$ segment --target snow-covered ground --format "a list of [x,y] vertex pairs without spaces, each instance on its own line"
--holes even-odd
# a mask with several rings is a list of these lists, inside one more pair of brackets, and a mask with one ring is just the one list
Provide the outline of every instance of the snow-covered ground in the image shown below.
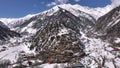
[[120,50],[113,50],[115,49],[110,46],[112,45],[108,43],[101,40],[102,39],[90,38],[86,37],[84,33],[82,33],[82,35],[81,39],[85,45],[85,50],[84,51],[86,52],[87,56],[82,59],[82,63],[85,65],[86,65],[91,68],[98,68],[98,66],[101,66],[103,68],[114,68],[118,67],[119,68],[120,66],[120,60],[119,53],[120,55]]
[[[4,44],[0,46],[0,52],[1,50],[0,55],[0,60],[5,60],[3,59],[10,60],[12,64],[13,63],[14,63],[18,60],[20,52],[31,53],[35,54],[34,50],[30,50],[29,47],[30,43],[28,43],[22,40],[26,38],[11,38],[8,43]],[[4,50],[3,51],[3,49],[4,49]]]
[[67,29],[65,28],[63,29],[61,29],[58,34],[58,35],[62,36],[61,35],[65,34],[69,34]]
[[120,38],[117,38],[113,41],[116,43],[120,43]]

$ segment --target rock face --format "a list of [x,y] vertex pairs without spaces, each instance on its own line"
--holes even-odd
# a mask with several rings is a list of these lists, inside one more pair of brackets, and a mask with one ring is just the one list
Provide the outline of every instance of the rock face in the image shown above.
[[[87,25],[83,22],[89,22],[91,23],[87,26],[93,26],[94,24],[85,18],[83,17],[79,18],[75,16],[71,13],[61,8],[59,8],[59,10],[57,12],[50,16],[46,16],[44,20],[45,21],[40,21],[35,24],[39,23],[38,24],[38,26],[40,22],[41,24],[42,22],[41,29],[39,25],[40,30],[38,31],[34,37],[32,46],[30,47],[33,47],[40,46],[36,48],[39,50],[42,50],[40,49],[46,47],[44,46],[49,46],[51,44],[53,43],[49,43],[48,44],[48,40],[50,42],[50,38],[52,42],[56,37],[56,36],[60,37],[60,35],[68,34],[69,35],[73,36],[77,37],[75,36],[80,36],[80,30],[89,28],[85,26]],[[84,20],[85,19],[87,20]],[[73,34],[75,35],[72,35]]]
[[2,27],[0,27],[0,40],[6,40],[11,38],[9,37],[20,37],[20,34],[16,32],[10,30]]
[[101,17],[98,19],[96,24],[94,28],[94,30],[98,32],[99,33],[103,34],[107,34],[107,36],[110,36],[108,37],[113,36],[119,36],[120,38],[119,34],[120,34],[119,30],[120,32],[119,28],[120,30],[120,6],[119,6],[115,8],[111,11],[105,15]]
[[[80,31],[81,30],[86,29],[89,27],[85,27],[88,25],[88,23],[87,24],[87,25],[83,22],[87,22],[91,22],[89,20],[83,17],[80,18],[75,16],[71,13],[66,10],[65,10],[61,8],[59,8],[59,10],[57,12],[50,16],[46,17],[45,17],[44,21],[43,26],[36,34],[33,38],[32,40],[32,44],[30,48],[33,49],[35,48],[37,52],[40,52],[40,59],[44,59],[43,60],[47,58],[47,59],[52,58],[56,58],[60,60],[64,59],[67,63],[67,60],[70,61],[74,60],[72,59],[77,59],[77,58],[74,58],[76,53],[78,54],[77,56],[81,57],[85,55],[83,51],[84,47],[81,42],[79,38],[81,36]],[[89,24],[89,25],[89,26],[93,26],[93,24]],[[61,59],[60,57],[58,58],[57,56],[61,56]],[[80,61],[80,58],[78,58],[79,59]]]
[[98,35],[96,36],[99,37],[99,35],[102,39],[106,40],[113,45],[116,46],[120,46],[119,43],[120,45],[120,42],[115,43],[117,42],[114,41],[118,38],[120,38],[120,6],[119,6],[115,8],[105,15],[99,18],[96,23],[94,27],[91,29],[93,29],[93,33],[96,32],[97,32]]
[[9,29],[4,23],[0,21],[0,26],[3,28]]

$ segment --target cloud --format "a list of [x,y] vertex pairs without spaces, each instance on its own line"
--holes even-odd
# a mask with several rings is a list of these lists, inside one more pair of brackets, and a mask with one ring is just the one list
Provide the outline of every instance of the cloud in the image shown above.
[[80,0],[73,0],[76,2],[80,2]]
[[67,3],[69,0],[55,0],[56,3],[63,4]]
[[120,0],[111,0],[112,4],[110,4],[114,7],[119,6],[120,4]]
[[54,0],[54,2],[48,3],[46,6],[50,7],[58,4],[64,4],[68,2],[70,0]]
[[46,5],[49,7],[52,6],[57,5],[57,3],[56,2],[52,2]]

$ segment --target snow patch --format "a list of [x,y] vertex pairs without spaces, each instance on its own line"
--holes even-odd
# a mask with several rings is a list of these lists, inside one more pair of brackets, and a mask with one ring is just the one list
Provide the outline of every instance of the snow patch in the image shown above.
[[61,29],[58,34],[59,35],[68,34],[69,33],[67,29],[65,28],[63,29]]
[[113,41],[116,43],[120,43],[120,38],[116,38],[117,39]]
[[31,23],[26,26],[27,27],[22,28],[21,33],[23,32],[27,32],[31,34],[35,34],[37,31],[37,30],[32,28],[33,24],[37,21],[32,21]]

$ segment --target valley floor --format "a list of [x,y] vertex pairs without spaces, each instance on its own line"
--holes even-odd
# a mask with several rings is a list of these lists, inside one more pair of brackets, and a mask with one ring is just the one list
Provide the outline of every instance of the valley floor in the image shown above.
[[[80,33],[82,34],[81,38],[80,38],[85,46],[85,49],[84,50],[86,54],[86,56],[84,56],[80,62],[86,67],[89,68],[100,68],[98,67],[103,68],[119,68],[120,66],[120,47],[114,47],[110,44],[106,42],[101,40],[102,39],[91,38],[87,37],[84,33]],[[23,52],[24,53],[29,54],[31,53],[35,55],[35,54],[34,50],[30,51],[32,50],[29,50],[29,46],[30,44],[25,42],[23,43],[24,42],[20,40],[25,38],[20,38],[22,39],[17,40],[19,39],[12,39],[8,41],[12,43],[8,43],[4,45],[0,46],[0,59],[3,60],[9,60],[13,63],[14,63],[18,60],[19,56],[19,54]],[[55,66],[57,66],[56,64],[57,64],[57,63],[54,64],[44,64],[35,66],[35,67],[52,68]],[[59,63],[58,66],[60,68],[62,68],[60,64]],[[67,64],[64,65],[64,64],[61,65],[66,66]],[[28,64],[26,61],[26,65]],[[12,65],[15,66],[15,64]],[[34,60],[33,61],[34,63]]]

